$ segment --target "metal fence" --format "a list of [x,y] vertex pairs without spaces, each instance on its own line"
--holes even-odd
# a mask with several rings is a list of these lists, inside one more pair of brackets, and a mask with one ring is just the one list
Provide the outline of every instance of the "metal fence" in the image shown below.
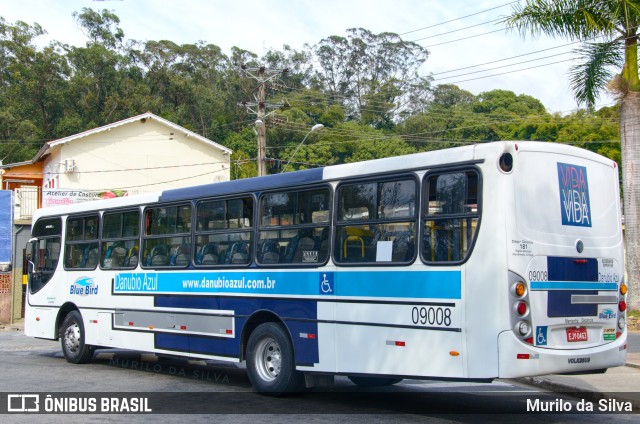
[[14,219],[18,220],[25,219],[31,219],[34,213],[38,208],[39,187],[35,186],[24,186],[15,189],[15,204]]

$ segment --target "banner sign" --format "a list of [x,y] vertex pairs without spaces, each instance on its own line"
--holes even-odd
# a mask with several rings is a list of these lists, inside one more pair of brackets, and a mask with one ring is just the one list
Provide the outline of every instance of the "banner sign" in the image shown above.
[[10,190],[0,190],[0,264],[10,264],[12,259],[12,238],[13,216],[14,205],[12,196],[13,192]]
[[105,199],[128,196],[129,192],[122,190],[112,190],[108,191],[62,189],[50,189],[42,188],[42,207],[48,207],[74,204],[88,201]]

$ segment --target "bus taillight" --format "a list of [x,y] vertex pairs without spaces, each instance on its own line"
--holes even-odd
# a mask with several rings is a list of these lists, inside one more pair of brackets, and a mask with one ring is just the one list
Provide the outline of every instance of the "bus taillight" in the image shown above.
[[624,316],[620,316],[618,319],[618,323],[617,324],[619,329],[622,330],[623,330],[626,324],[626,320],[625,320]]
[[527,285],[523,277],[514,273],[510,273],[510,286],[509,290],[511,297],[511,316],[512,330],[521,341],[528,344],[535,344],[532,335],[532,326],[529,317],[531,313]]
[[619,311],[622,312],[626,311],[627,306],[625,301],[624,300],[620,300],[619,305]]
[[620,290],[619,290],[621,295],[626,295],[628,289],[626,285],[624,283],[620,285]]
[[520,321],[516,324],[516,328],[520,336],[524,337],[530,334],[531,328],[530,324],[526,321]]

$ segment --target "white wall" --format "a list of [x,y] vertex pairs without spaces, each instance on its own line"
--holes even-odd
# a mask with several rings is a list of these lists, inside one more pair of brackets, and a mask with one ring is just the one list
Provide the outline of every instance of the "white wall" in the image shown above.
[[[155,192],[167,189],[226,181],[230,179],[230,158],[217,147],[208,144],[153,119],[136,121],[70,141],[57,147],[46,160],[44,171],[44,182],[51,178],[57,179],[54,188],[93,190],[107,190],[120,189],[129,191],[133,194],[145,192]],[[65,160],[70,165],[75,160],[75,172],[65,172]]]

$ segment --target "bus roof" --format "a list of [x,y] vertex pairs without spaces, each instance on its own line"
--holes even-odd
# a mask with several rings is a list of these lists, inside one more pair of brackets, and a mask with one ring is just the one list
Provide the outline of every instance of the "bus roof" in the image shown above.
[[280,187],[291,187],[303,184],[318,182],[323,181],[323,167],[290,173],[277,174],[229,181],[163,191],[159,200],[168,202],[173,201],[188,200],[200,197],[219,196],[241,193],[246,193],[265,190]]

